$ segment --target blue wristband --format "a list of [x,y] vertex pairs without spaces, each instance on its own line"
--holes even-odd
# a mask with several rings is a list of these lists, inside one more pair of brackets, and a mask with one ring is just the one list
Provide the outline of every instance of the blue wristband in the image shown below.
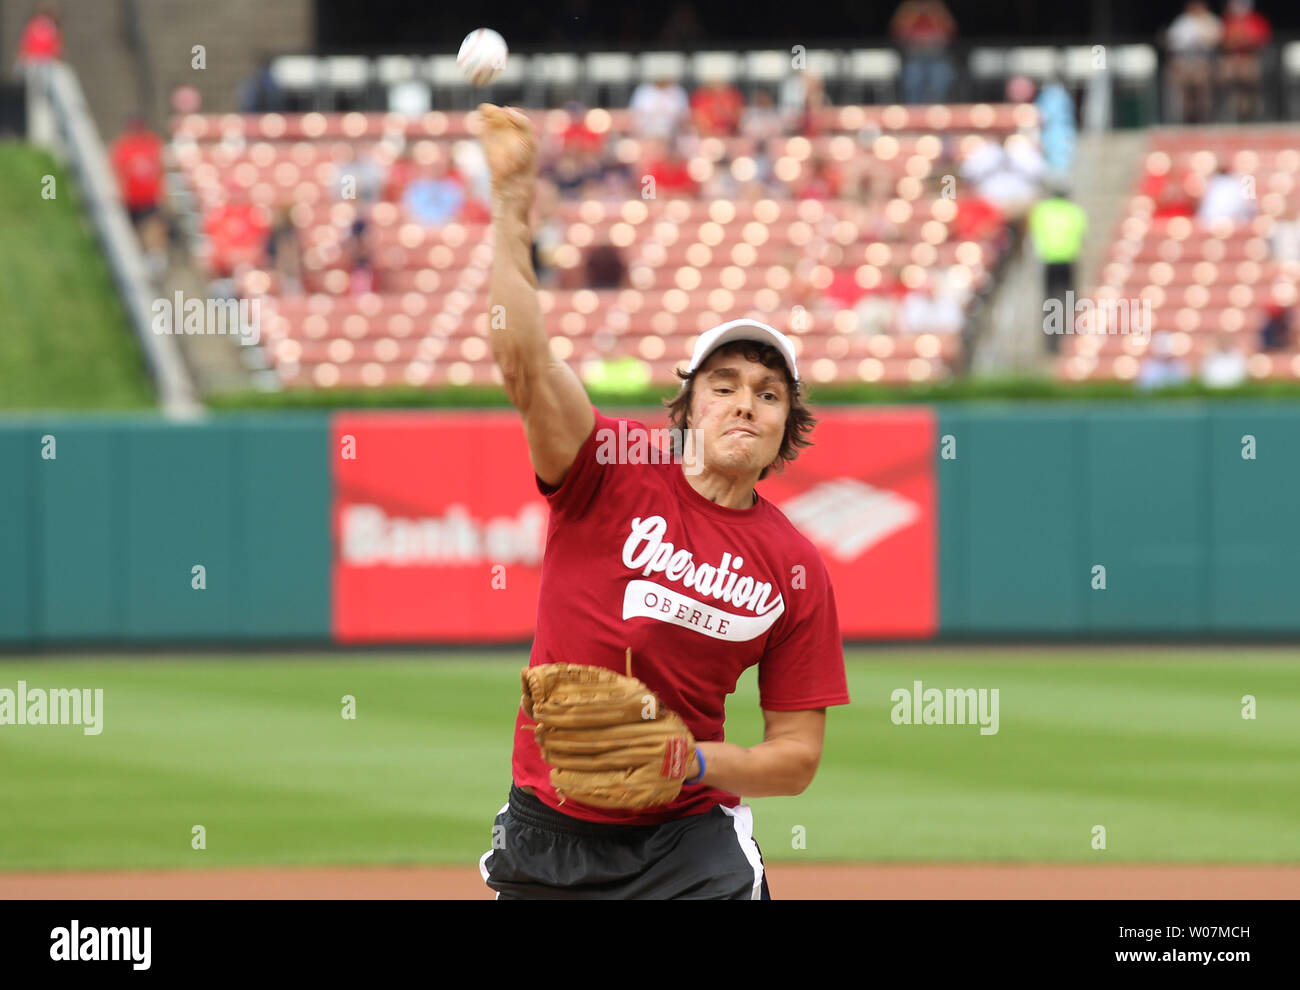
[[692,779],[682,781],[684,785],[694,785],[699,783],[706,769],[706,762],[702,752],[697,749],[697,758],[700,768],[699,773]]

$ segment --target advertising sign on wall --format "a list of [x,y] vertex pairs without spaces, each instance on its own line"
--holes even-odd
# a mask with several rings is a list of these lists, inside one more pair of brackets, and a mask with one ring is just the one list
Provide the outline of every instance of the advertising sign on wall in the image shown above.
[[[549,507],[536,488],[522,425],[516,412],[459,413],[343,413],[334,417],[333,634],[339,642],[522,642],[532,636]],[[784,472],[771,474],[757,486],[818,548],[831,576],[845,638],[929,638],[938,630],[933,412],[924,408],[869,410],[822,410],[810,446]],[[654,411],[640,417],[650,427],[663,425]]]

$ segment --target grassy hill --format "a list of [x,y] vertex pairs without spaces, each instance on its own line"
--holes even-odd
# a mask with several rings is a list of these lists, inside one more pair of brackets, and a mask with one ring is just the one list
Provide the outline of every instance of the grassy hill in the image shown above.
[[[47,153],[22,144],[0,143],[0,324],[0,410],[63,409],[122,409],[152,406],[153,398],[148,375],[93,233],[80,211],[75,184]],[[42,197],[43,176],[55,176],[55,198]]]

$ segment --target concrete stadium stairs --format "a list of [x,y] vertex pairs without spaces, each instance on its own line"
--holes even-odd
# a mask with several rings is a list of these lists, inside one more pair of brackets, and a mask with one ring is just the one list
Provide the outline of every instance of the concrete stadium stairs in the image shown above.
[[[971,372],[977,376],[1002,376],[1014,374],[1052,375],[1055,360],[1049,352],[1047,336],[1042,332],[1043,270],[1026,237],[1009,260],[1001,281],[984,313],[984,325],[979,328],[971,361]],[[1088,215],[1089,227],[1076,271],[1076,293],[1083,293],[1096,284],[1116,228],[1122,217],[1147,144],[1147,131],[1124,131],[1098,134],[1080,134],[1074,173],[1073,196]]]

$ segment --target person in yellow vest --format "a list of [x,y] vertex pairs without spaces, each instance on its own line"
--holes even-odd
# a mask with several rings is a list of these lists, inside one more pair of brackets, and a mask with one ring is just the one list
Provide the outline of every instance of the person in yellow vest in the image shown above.
[[[1074,265],[1081,251],[1087,228],[1087,219],[1084,210],[1070,199],[1065,188],[1058,188],[1053,195],[1038,202],[1030,211],[1028,223],[1030,239],[1035,253],[1045,266],[1044,300],[1060,300],[1065,320],[1060,332],[1072,332],[1074,315],[1073,291],[1075,274]],[[1059,352],[1060,342],[1058,334],[1049,333],[1049,348],[1053,354]]]

